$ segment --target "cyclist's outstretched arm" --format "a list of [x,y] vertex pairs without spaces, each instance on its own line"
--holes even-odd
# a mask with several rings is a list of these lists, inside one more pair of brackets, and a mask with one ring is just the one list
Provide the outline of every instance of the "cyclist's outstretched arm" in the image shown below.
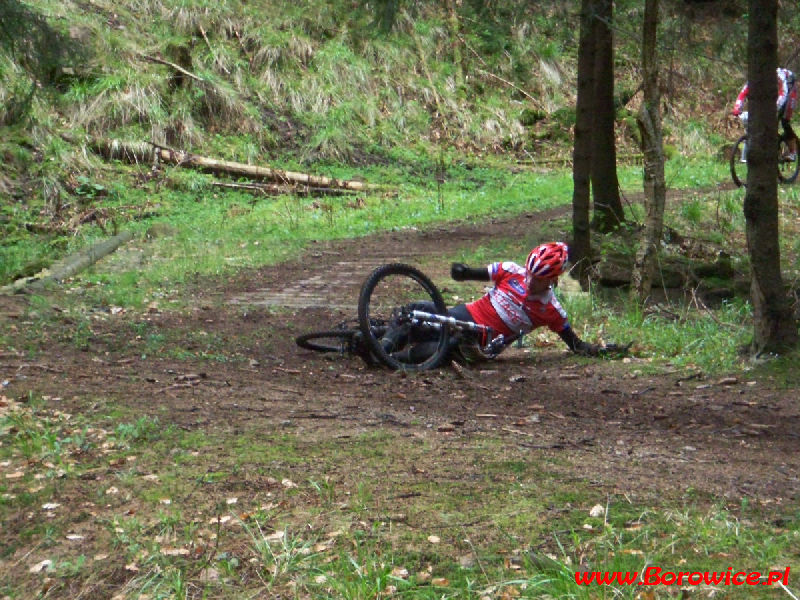
[[469,280],[484,281],[490,281],[490,275],[487,267],[477,268],[472,268],[462,263],[451,263],[451,278],[457,281]]
[[626,355],[633,343],[623,344],[612,343],[603,345],[592,344],[579,339],[569,325],[559,334],[559,335],[574,353],[584,356],[589,356],[593,357],[604,356],[611,354],[618,355]]
[[574,353],[586,356],[597,356],[601,354],[603,350],[602,346],[586,342],[582,340],[577,336],[572,328],[569,325],[558,334],[561,338]]

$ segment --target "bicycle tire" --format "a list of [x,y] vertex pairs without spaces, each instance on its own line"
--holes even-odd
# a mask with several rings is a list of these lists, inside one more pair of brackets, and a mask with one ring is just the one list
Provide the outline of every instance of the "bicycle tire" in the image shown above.
[[783,137],[779,140],[778,169],[778,178],[781,183],[792,183],[797,179],[800,168],[800,160],[798,160],[798,152],[794,151],[794,160],[788,162],[784,157],[789,153],[788,140]]
[[737,141],[734,146],[730,159],[730,169],[732,180],[737,187],[742,187],[746,186],[747,176],[747,163],[740,162],[745,147],[745,143],[747,139],[747,135],[742,135]]
[[[436,341],[436,349],[432,355],[420,362],[404,362],[395,354],[387,352],[372,326],[375,320],[387,317],[386,311],[413,302],[432,301],[438,314],[447,314],[446,305],[438,289],[429,278],[415,267],[400,263],[390,263],[377,268],[367,277],[361,289],[358,302],[358,316],[360,329],[371,352],[378,361],[391,369],[405,371],[419,371],[437,368],[447,358],[449,347],[449,328],[442,327],[432,334],[432,341]],[[385,291],[388,297],[386,301],[382,298]]]
[[304,334],[295,338],[297,345],[305,349],[320,352],[337,352],[343,354],[353,352],[354,338],[355,334],[360,331],[356,329],[340,329],[336,330],[318,331]]

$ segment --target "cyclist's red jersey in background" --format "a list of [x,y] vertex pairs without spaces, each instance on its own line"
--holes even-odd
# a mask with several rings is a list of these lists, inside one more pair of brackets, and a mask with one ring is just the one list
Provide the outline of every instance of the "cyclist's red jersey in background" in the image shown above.
[[[777,96],[776,105],[779,112],[782,111],[782,118],[790,121],[797,103],[797,87],[795,84],[795,77],[792,71],[780,67],[776,69],[777,81]],[[749,94],[749,83],[745,83],[738,96],[734,104],[733,114],[737,115],[741,114],[746,100]]]
[[564,331],[569,325],[567,315],[551,289],[532,297],[527,297],[527,289],[525,283],[526,272],[524,267],[512,262],[497,262],[488,266],[490,277],[495,286],[479,300],[466,304],[466,308],[476,323],[492,327],[496,334],[511,335],[521,332],[526,333],[538,327],[545,326],[557,333]]

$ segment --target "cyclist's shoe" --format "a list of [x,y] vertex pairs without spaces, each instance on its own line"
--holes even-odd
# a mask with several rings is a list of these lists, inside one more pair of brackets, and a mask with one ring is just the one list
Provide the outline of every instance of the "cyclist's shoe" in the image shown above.
[[352,340],[352,352],[359,357],[369,366],[374,366],[376,362],[371,350],[368,345],[361,331],[356,331]]
[[747,158],[745,157],[741,157],[743,158],[740,158],[739,162],[742,163],[747,163]]
[[789,163],[797,161],[797,157],[796,153],[791,152],[783,155],[782,160],[783,162],[787,162]]
[[388,355],[406,345],[411,327],[411,323],[406,322],[401,324],[396,323],[392,323],[380,341],[383,348]]
[[351,351],[357,354],[368,348],[367,344],[364,338],[363,334],[360,330],[355,332],[354,332],[351,343]]

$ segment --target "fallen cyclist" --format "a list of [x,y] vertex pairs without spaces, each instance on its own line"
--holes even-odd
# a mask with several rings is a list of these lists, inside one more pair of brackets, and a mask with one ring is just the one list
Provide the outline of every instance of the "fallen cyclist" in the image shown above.
[[[571,327],[566,313],[556,297],[553,289],[564,272],[568,257],[568,246],[561,242],[550,242],[538,246],[530,252],[524,267],[512,262],[496,262],[482,268],[472,268],[462,263],[452,263],[451,275],[454,280],[492,281],[494,287],[478,300],[448,308],[447,315],[456,319],[490,327],[494,337],[502,336],[507,342],[544,325],[556,332],[573,352],[586,356],[598,356],[611,350],[624,352],[628,347],[604,346],[588,343],[580,339]],[[437,341],[408,338],[413,335],[408,324],[390,327],[380,342],[388,354],[401,355],[404,362],[421,363],[436,351]],[[452,336],[450,350],[454,358],[470,361],[480,357],[475,351],[490,340],[467,339],[463,336]],[[426,303],[416,303],[413,309],[433,311]]]

